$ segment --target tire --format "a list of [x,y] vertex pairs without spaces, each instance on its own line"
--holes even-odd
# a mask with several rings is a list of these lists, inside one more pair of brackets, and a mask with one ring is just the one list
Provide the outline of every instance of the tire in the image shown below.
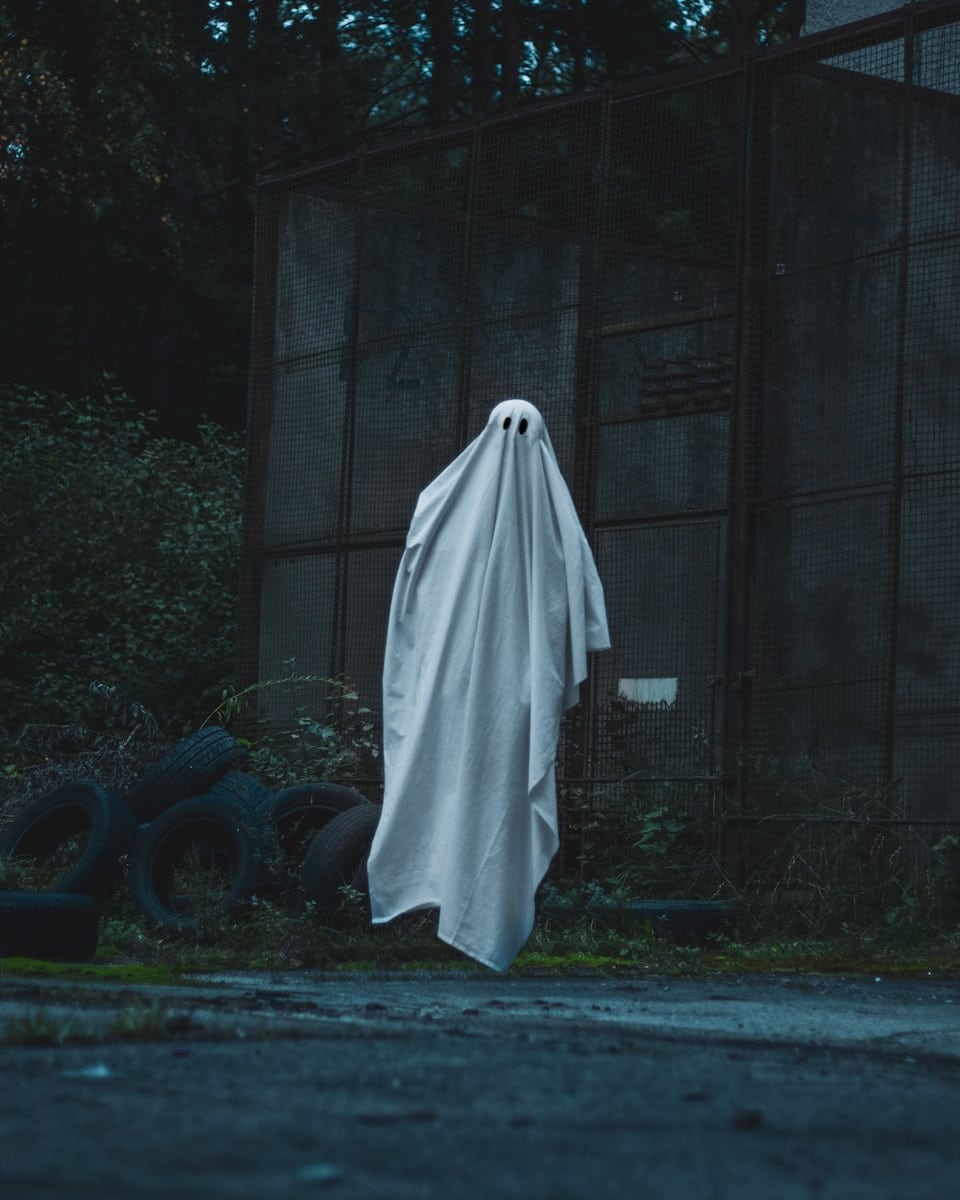
[[682,900],[630,901],[625,906],[628,920],[632,922],[649,922],[657,935],[670,938],[679,945],[696,946],[705,944],[709,935],[722,933],[729,929],[733,918],[733,905],[724,901]]
[[124,798],[140,822],[148,823],[176,802],[203,793],[217,780],[248,757],[248,753],[228,731],[218,726],[206,726],[182,739],[149,770]]
[[207,922],[227,918],[268,884],[272,832],[262,815],[222,796],[198,795],[180,801],[161,814],[143,833],[130,876],[130,894],[151,925],[172,930],[194,931]]
[[300,875],[301,894],[305,901],[314,903],[318,917],[335,920],[342,910],[343,898],[340,889],[345,886],[357,887],[369,902],[366,872],[366,860],[380,816],[380,806],[368,804],[352,807],[330,820],[311,841],[305,855]]
[[205,794],[219,797],[233,803],[258,811],[263,812],[273,803],[274,793],[253,776],[240,771],[228,771],[215,782],[206,788]]
[[121,879],[135,849],[140,834],[136,819],[126,805],[96,783],[78,782],[59,788],[28,805],[0,834],[0,858],[33,860],[45,878],[41,891],[81,894],[99,899]]
[[0,957],[22,957],[78,961],[90,959],[95,953],[98,940],[98,906],[91,897],[73,894],[42,892],[0,891]]
[[278,792],[267,810],[267,817],[276,834],[281,856],[292,866],[299,869],[311,840],[335,817],[353,808],[361,806],[373,807],[368,799],[352,788],[324,782],[298,784]]

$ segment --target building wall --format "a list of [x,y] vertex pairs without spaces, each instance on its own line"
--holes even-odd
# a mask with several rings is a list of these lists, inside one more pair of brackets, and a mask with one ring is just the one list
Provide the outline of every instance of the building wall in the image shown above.
[[[759,57],[748,83],[729,64],[695,81],[607,93],[313,169],[264,189],[255,370],[262,415],[261,526],[248,526],[249,574],[244,632],[259,679],[344,673],[376,709],[390,590],[416,494],[483,425],[490,406],[512,393],[540,406],[594,545],[606,591],[614,648],[595,662],[582,711],[561,761],[566,784],[584,788],[597,812],[659,805],[712,820],[738,763],[736,820],[871,801],[910,820],[958,822],[960,640],[954,615],[959,592],[960,430],[957,363],[960,64],[960,3],[922,8],[906,37],[902,21]],[[294,702],[265,691],[264,706],[277,722],[296,717]]]
[[802,36],[806,36],[894,11],[903,6],[890,0],[807,0],[804,24],[802,28]]

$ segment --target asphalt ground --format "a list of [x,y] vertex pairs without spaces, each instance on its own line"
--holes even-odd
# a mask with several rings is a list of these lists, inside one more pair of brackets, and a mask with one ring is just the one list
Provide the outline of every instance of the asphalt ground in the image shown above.
[[[326,975],[310,973],[209,976],[190,988],[139,988],[0,979],[0,1098],[0,1195],[6,1200],[256,1197],[261,1200],[319,1194],[359,1200],[466,1197],[562,1200],[622,1197],[784,1200],[806,1197],[956,1200],[960,1189],[960,981],[780,976],[565,978],[463,973]],[[80,1040],[49,1046],[19,1044],[29,1028],[59,1030]],[[117,1017],[131,1040],[117,1038]]]

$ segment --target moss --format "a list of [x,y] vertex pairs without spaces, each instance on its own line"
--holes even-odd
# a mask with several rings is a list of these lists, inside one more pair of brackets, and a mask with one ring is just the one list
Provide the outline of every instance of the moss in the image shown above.
[[832,940],[828,941],[771,939],[750,944],[729,944],[705,954],[703,967],[708,971],[729,972],[790,972],[812,974],[878,975],[904,977],[954,976],[960,973],[960,948],[951,940],[928,943],[903,944],[900,940]]
[[519,974],[527,970],[545,971],[562,974],[623,972],[625,968],[634,968],[637,964],[622,957],[613,957],[608,955],[579,952],[554,954],[536,951],[520,954],[512,969]]
[[67,981],[154,985],[168,985],[188,982],[181,971],[169,966],[154,966],[139,964],[72,963],[19,957],[0,958],[0,977],[54,978]]
[[443,958],[393,958],[388,955],[375,958],[358,958],[327,961],[323,963],[323,970],[333,972],[384,972],[441,972],[448,973],[481,969],[476,964],[466,959],[459,961]]

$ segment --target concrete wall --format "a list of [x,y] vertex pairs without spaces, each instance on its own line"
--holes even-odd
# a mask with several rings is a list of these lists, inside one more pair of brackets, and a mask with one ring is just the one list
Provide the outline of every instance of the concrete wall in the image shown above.
[[[960,264],[955,238],[960,202],[960,148],[957,101],[919,92],[911,113],[910,188],[906,212],[901,188],[905,165],[902,90],[886,83],[873,83],[830,60],[824,67],[786,76],[778,83],[770,134],[771,178],[761,458],[763,508],[758,520],[757,743],[785,762],[809,755],[826,778],[875,780],[883,776],[885,723],[893,696],[896,766],[910,810],[934,816],[951,810],[941,755],[923,740],[919,725],[954,706],[959,680],[960,640],[953,615],[960,577],[947,546],[958,535],[956,509],[960,445],[960,360],[955,331],[960,302]],[[899,248],[905,215],[911,249],[904,274]],[[907,479],[901,503],[893,489],[902,472]],[[895,692],[891,694],[890,658],[896,654]]]
[[802,37],[898,10],[903,5],[889,0],[806,0],[805,20],[802,29]]
[[[780,772],[862,784],[882,777],[891,751],[911,813],[953,813],[960,733],[950,716],[960,684],[958,480],[960,476],[960,306],[958,73],[955,28],[923,30],[916,39],[914,103],[904,126],[902,42],[888,39],[816,61],[781,58],[756,72],[764,91],[754,138],[769,190],[765,227],[756,231],[765,256],[747,280],[733,257],[736,184],[703,146],[706,134],[739,120],[735,107],[711,124],[699,102],[635,98],[616,113],[615,211],[597,224],[585,208],[593,193],[592,126],[569,119],[561,137],[529,143],[564,148],[583,175],[562,180],[530,171],[504,212],[500,175],[524,159],[524,120],[484,136],[488,168],[470,230],[463,209],[380,191],[351,202],[317,184],[287,192],[281,208],[259,677],[347,670],[368,705],[378,708],[383,637],[393,580],[416,495],[483,426],[490,408],[506,395],[525,395],[543,410],[563,470],[593,522],[615,649],[594,666],[596,753],[590,768],[602,778],[705,775],[716,765],[724,693],[728,528],[738,296],[760,294],[747,374],[760,408],[759,425],[741,428],[759,488],[751,594],[754,624],[753,748]],[[700,138],[666,153],[657,114]],[[587,378],[596,390],[597,424],[578,426]],[[661,173],[646,179],[648,124]],[[287,720],[294,708],[267,695],[268,710]],[[725,207],[712,204],[718,178],[726,180]],[[578,460],[593,468],[587,481],[573,479]],[[599,252],[583,231],[605,230]]]

